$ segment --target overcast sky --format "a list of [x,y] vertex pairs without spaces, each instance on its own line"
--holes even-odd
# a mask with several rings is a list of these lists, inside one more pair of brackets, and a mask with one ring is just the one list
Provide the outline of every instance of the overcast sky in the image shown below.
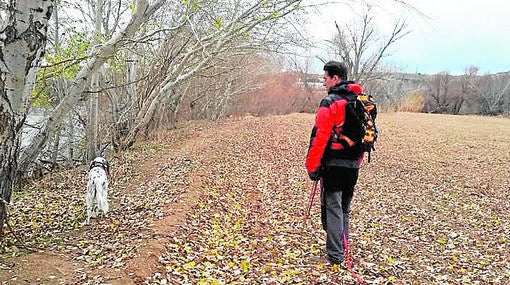
[[[398,7],[393,0],[381,0],[383,6],[379,7],[375,16],[378,30],[382,34],[389,29],[396,18],[405,17],[408,23],[408,29],[412,32],[404,38],[395,43],[391,51],[391,55],[385,59],[385,63],[396,67],[405,72],[414,72],[434,74],[442,71],[446,71],[452,74],[462,74],[467,67],[474,65],[480,68],[480,74],[510,71],[510,1],[500,0],[468,1],[458,0],[410,0],[406,1],[415,7],[426,16]],[[319,16],[312,17],[312,31],[318,42],[329,39],[336,33],[334,24],[335,20],[340,23],[348,22],[353,9],[343,4],[319,10]]]

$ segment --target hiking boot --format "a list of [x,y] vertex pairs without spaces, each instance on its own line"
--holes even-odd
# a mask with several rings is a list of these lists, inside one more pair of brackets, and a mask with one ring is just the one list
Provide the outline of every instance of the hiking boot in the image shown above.
[[329,263],[327,256],[323,255],[319,256],[315,255],[311,255],[310,254],[309,259],[312,263],[321,263],[325,264]]
[[334,265],[340,266],[341,264],[341,262],[333,260],[334,261],[328,259],[327,255],[318,256],[316,255],[310,255],[309,260],[313,263],[320,263],[324,264],[328,266],[336,266]]
[[340,261],[334,261],[328,260],[329,264],[329,265],[334,266],[332,265],[337,265],[339,266],[343,263]]

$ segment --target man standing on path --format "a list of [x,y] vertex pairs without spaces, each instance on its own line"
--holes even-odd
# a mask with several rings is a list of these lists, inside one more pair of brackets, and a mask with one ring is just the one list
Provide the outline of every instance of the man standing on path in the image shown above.
[[359,168],[363,158],[363,153],[361,149],[361,142],[364,134],[361,123],[357,117],[350,101],[362,92],[362,87],[352,81],[347,81],[347,70],[344,64],[336,61],[329,61],[324,66],[324,85],[328,93],[321,101],[316,116],[314,126],[311,133],[310,143],[305,165],[310,178],[314,181],[321,179],[323,187],[321,195],[321,217],[323,228],[327,233],[326,242],[327,262],[332,265],[341,263],[344,258],[344,235],[349,238],[349,224],[350,204],[353,196],[354,188],[357,182]]

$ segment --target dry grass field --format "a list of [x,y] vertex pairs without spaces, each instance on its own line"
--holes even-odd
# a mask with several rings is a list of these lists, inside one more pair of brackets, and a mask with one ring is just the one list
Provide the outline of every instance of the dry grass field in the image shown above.
[[[283,116],[233,118],[217,122],[192,122],[150,141],[139,143],[131,150],[111,158],[114,173],[110,195],[111,214],[84,227],[84,189],[87,168],[57,173],[29,186],[13,197],[10,222],[14,231],[6,233],[1,259],[0,284],[357,284],[350,272],[343,267],[333,268],[311,262],[307,256],[321,252],[325,242],[320,223],[318,202],[313,205],[311,219],[303,219],[312,185],[303,168],[314,114],[292,114]],[[379,115],[380,139],[370,162],[362,167],[352,206],[351,246],[354,268],[366,284],[510,284],[510,119],[472,116],[456,116],[404,113],[384,113]]]

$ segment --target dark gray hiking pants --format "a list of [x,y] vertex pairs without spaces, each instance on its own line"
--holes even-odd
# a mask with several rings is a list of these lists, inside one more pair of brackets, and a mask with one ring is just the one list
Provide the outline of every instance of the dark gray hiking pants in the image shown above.
[[353,196],[354,188],[358,178],[359,169],[355,168],[333,167],[328,167],[323,173],[322,178],[324,187],[322,192],[321,207],[321,217],[323,228],[326,232],[326,250],[330,263],[340,263],[344,257],[344,249],[343,236],[345,231],[347,239],[349,236],[349,226],[350,204]]

